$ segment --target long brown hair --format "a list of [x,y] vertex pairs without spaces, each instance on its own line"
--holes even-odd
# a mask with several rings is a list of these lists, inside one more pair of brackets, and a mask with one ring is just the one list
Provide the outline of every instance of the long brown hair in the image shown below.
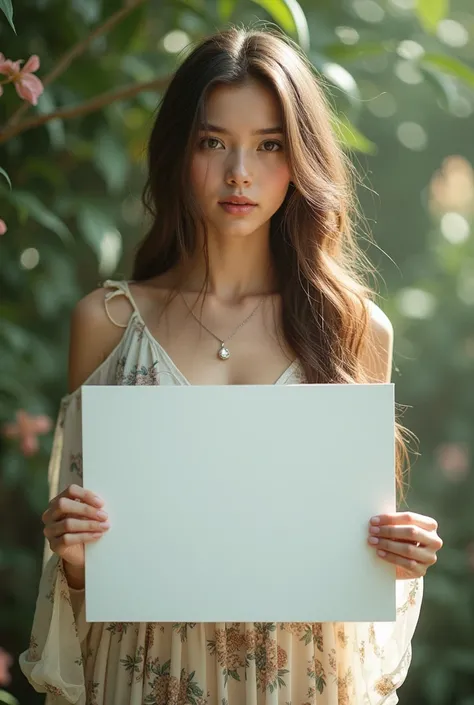
[[[206,230],[198,204],[193,202],[189,181],[190,160],[199,125],[205,121],[205,99],[211,88],[217,85],[241,84],[250,77],[272,88],[280,103],[292,181],[282,205],[272,218],[270,228],[270,243],[282,304],[282,328],[286,341],[301,363],[307,383],[359,383],[368,381],[361,363],[361,352],[369,342],[369,314],[367,304],[375,297],[366,280],[372,267],[354,238],[354,227],[358,214],[355,192],[355,172],[339,143],[333,125],[334,117],[323,86],[316,78],[308,60],[291,40],[275,30],[263,31],[233,28],[206,38],[190,53],[177,70],[166,91],[150,136],[148,148],[148,176],[143,195],[143,204],[152,221],[149,231],[137,250],[132,279],[140,281],[165,273],[176,265],[190,259],[197,245],[196,232],[198,223]],[[404,464],[408,457],[402,426],[396,423],[396,465],[398,486],[401,491]]]

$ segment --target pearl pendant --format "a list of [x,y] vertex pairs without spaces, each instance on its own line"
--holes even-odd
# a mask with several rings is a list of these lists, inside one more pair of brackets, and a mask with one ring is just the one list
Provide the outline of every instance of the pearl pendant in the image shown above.
[[230,357],[230,353],[229,351],[225,346],[223,342],[218,352],[218,358],[224,361],[226,360]]

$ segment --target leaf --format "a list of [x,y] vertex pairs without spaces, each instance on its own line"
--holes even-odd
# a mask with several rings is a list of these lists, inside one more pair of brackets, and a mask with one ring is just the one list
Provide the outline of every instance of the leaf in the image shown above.
[[440,100],[443,108],[450,111],[453,107],[458,96],[458,91],[455,81],[448,75],[444,74],[436,69],[429,66],[419,66],[426,80],[433,88]]
[[269,13],[269,14],[282,29],[287,33],[296,37],[299,44],[306,53],[310,47],[310,35],[307,20],[303,10],[296,0],[252,0],[258,5]]
[[25,214],[35,220],[41,225],[59,236],[64,243],[68,245],[73,242],[73,236],[62,220],[45,206],[34,194],[24,191],[17,190],[9,192],[3,189],[1,189],[7,199],[18,209],[20,219],[24,213]]
[[368,154],[375,154],[377,150],[377,146],[361,133],[349,120],[345,115],[339,115],[333,119],[333,127],[336,133],[345,146],[351,149]]
[[12,695],[4,690],[0,690],[0,703],[4,703],[7,705],[19,705],[19,701]]
[[432,53],[428,53],[423,55],[419,62],[420,66],[426,65],[436,67],[462,81],[471,87],[474,87],[474,70],[469,67],[468,65],[457,59],[447,55],[436,54]]
[[343,66],[335,62],[329,61],[324,57],[316,53],[311,53],[312,62],[317,71],[323,75],[334,86],[341,90],[343,94],[347,96],[353,106],[359,108],[361,103],[361,98],[358,86],[352,74]]
[[422,25],[427,32],[433,32],[436,30],[438,23],[448,15],[449,11],[449,0],[417,0],[416,7],[416,13]]
[[326,45],[321,48],[321,54],[325,57],[337,62],[344,61],[350,61],[368,58],[395,51],[397,43],[391,40],[387,41],[373,42],[360,42],[355,45],[346,45],[339,43],[333,43]]
[[236,0],[217,0],[217,8],[218,14],[222,22],[225,22],[229,20],[235,8],[236,4]]
[[3,175],[9,184],[11,190],[12,186],[11,181],[6,171],[4,170],[0,167],[0,174]]
[[13,21],[13,9],[11,0],[0,0],[0,8],[4,13],[9,23],[13,29],[16,35],[16,30]]
[[99,133],[95,142],[96,146],[96,150],[94,156],[94,163],[97,169],[104,179],[109,189],[112,193],[116,193],[123,187],[128,171],[129,163],[124,148],[114,137],[110,131],[104,131]]

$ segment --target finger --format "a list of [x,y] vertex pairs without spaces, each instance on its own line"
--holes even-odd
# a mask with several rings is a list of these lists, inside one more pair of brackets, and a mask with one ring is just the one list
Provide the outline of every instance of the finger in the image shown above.
[[59,537],[67,533],[94,533],[106,531],[111,525],[107,522],[103,522],[91,520],[85,520],[72,517],[66,517],[66,518],[46,526],[44,530],[45,537]]
[[432,552],[421,546],[416,546],[410,543],[403,543],[381,538],[370,537],[369,540],[370,545],[377,548],[377,552],[381,551],[393,554],[405,559],[428,565],[432,564],[435,557]]
[[385,525],[381,526],[371,526],[369,531],[370,535],[381,538],[386,538],[397,541],[403,541],[411,543],[418,543],[425,546],[433,542],[431,533],[415,525]]
[[438,529],[438,525],[435,519],[419,514],[411,512],[395,512],[397,513],[386,514],[382,514],[372,518],[370,522],[371,524],[379,526],[386,525],[415,525],[428,531],[435,531]]
[[50,513],[46,520],[47,524],[61,519],[68,515],[83,517],[87,517],[93,519],[102,518],[106,518],[107,514],[98,508],[82,502],[78,502],[75,500],[65,496],[59,496],[57,499],[56,505],[50,509]]
[[[64,504],[64,500],[74,500],[77,505],[81,503],[98,508],[102,507],[104,503],[102,499],[96,495],[92,491],[75,484],[71,484],[64,490],[50,501],[48,506],[42,516],[42,521],[46,523],[61,516],[61,513],[58,514],[58,504]],[[70,506],[68,502],[66,506]]]
[[383,560],[387,562],[403,568],[409,572],[414,577],[420,577],[425,575],[427,571],[427,566],[418,562],[415,560],[406,558],[389,552],[381,551],[377,551],[377,555]]
[[53,538],[50,542],[51,550],[56,553],[60,552],[63,549],[70,546],[83,543],[89,543],[100,538],[104,535],[104,532],[99,532],[95,533],[82,533],[65,534],[60,537]]
[[429,532],[414,525],[410,526],[394,526],[387,525],[382,527],[371,526],[369,531],[370,535],[381,538],[387,538],[398,541],[416,544],[435,552],[442,548],[443,542],[435,532]]

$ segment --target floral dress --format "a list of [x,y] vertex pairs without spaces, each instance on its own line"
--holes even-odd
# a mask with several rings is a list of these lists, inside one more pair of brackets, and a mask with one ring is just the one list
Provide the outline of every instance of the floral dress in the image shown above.
[[[61,559],[51,552],[46,541],[43,568],[29,646],[19,657],[21,669],[36,691],[47,694],[47,705],[226,705],[389,705],[399,702],[395,690],[404,682],[411,659],[411,642],[418,618],[422,595],[422,580],[397,581],[397,617],[394,623],[91,623],[85,622],[84,591],[68,587]],[[92,385],[190,384],[147,328],[135,304],[126,281],[107,281],[105,303],[113,297],[121,294],[129,299],[133,311],[118,345],[85,383]],[[55,496],[71,483],[82,484],[81,393],[79,389],[61,400],[49,468],[50,497]],[[274,384],[304,383],[298,363],[294,362]],[[283,565],[268,567],[275,572],[275,580]]]

